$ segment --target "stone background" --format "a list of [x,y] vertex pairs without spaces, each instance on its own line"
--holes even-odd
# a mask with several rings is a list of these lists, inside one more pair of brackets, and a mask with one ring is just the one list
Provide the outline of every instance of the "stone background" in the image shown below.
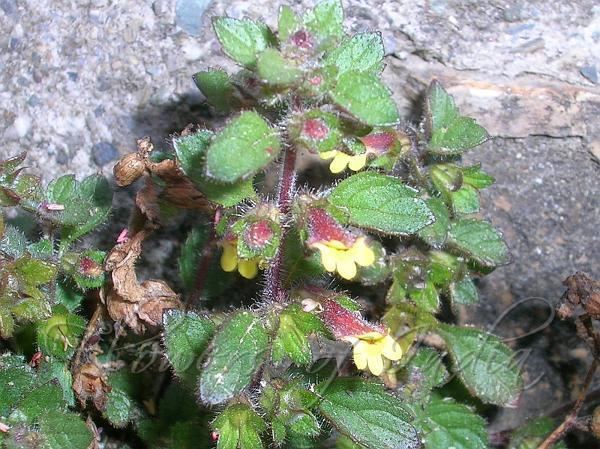
[[[468,158],[482,161],[484,169],[497,177],[498,183],[484,195],[484,214],[503,230],[513,254],[513,263],[481,281],[483,302],[478,308],[462,314],[461,320],[490,326],[512,304],[535,296],[554,303],[562,293],[561,279],[579,269],[600,277],[600,90],[597,83],[600,66],[600,6],[593,0],[560,1],[345,0],[348,27],[354,31],[381,29],[387,49],[386,81],[392,86],[402,113],[409,119],[417,116],[424,87],[435,76],[448,88],[464,112],[477,118],[495,138]],[[208,66],[232,67],[221,54],[210,25],[211,15],[263,17],[274,26],[279,1],[210,0],[78,0],[0,0],[0,159],[27,149],[29,166],[47,180],[59,173],[76,172],[80,177],[99,170],[109,175],[112,162],[121,154],[134,150],[136,137],[151,135],[158,147],[166,146],[168,135],[199,119],[202,99],[191,81],[191,74]],[[537,414],[567,398],[570,379],[560,367],[572,364],[575,374],[585,353],[575,344],[563,349],[572,334],[557,324],[525,341],[532,352],[525,365],[529,379],[544,371],[544,379],[527,392],[518,410],[503,411],[494,424],[498,429],[516,424],[524,416]],[[529,321],[505,320],[495,331],[507,337],[520,335],[544,321],[545,309],[538,303],[525,303]],[[310,1],[293,2],[299,9]]]

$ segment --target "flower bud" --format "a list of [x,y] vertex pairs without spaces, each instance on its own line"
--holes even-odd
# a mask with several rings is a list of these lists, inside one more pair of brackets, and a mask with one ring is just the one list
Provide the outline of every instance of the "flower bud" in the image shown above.
[[114,167],[113,171],[116,182],[118,186],[128,186],[134,182],[144,173],[145,167],[145,163],[142,157],[137,153],[131,153],[122,157]]

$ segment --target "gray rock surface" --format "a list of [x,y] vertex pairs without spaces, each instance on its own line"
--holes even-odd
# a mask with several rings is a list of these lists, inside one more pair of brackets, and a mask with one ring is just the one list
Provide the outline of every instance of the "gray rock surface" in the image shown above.
[[[597,72],[600,59],[600,6],[593,0],[562,2],[505,0],[469,1],[441,0],[417,1],[345,0],[348,26],[354,31],[381,29],[388,53],[385,77],[394,90],[402,112],[409,118],[418,110],[423,89],[432,78],[437,78],[449,89],[464,112],[477,118],[496,138],[468,157],[497,177],[498,183],[485,194],[483,214],[503,230],[513,252],[513,263],[481,281],[483,302],[480,307],[462,315],[463,321],[490,324],[512,303],[532,296],[555,302],[562,292],[561,279],[579,269],[600,277],[600,124],[600,92]],[[81,176],[100,170],[109,175],[113,150],[98,148],[99,142],[114,146],[121,154],[133,150],[137,136],[150,135],[158,147],[165,146],[169,134],[200,118],[202,98],[191,81],[191,75],[206,66],[232,67],[220,51],[209,23],[212,15],[264,17],[274,26],[278,2],[175,0],[135,1],[0,0],[0,158],[28,149],[28,164],[47,180],[57,173],[74,172]],[[531,389],[518,410],[505,412],[497,423],[498,429],[555,405],[561,394]],[[546,335],[536,346],[541,352],[552,349],[553,340]],[[499,329],[504,336],[514,336],[517,327]],[[556,389],[556,372],[545,383]]]

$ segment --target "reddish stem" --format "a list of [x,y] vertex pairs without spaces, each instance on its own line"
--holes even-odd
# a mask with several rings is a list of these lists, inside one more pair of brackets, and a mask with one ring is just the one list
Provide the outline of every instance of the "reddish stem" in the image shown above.
[[205,285],[213,254],[213,249],[216,237],[215,231],[215,227],[218,223],[221,211],[219,207],[215,212],[214,218],[211,224],[208,238],[202,250],[202,255],[196,271],[196,275],[194,289],[191,294],[188,306],[189,308],[193,308],[200,299]]
[[282,222],[282,229],[281,242],[277,253],[265,274],[266,286],[263,294],[265,298],[277,301],[282,303],[286,298],[286,294],[281,281],[284,257],[283,244],[286,238],[287,232],[287,228],[285,224],[290,213],[293,195],[296,179],[295,165],[296,161],[296,151],[289,146],[284,152],[283,162],[278,190],[277,206],[279,210]]

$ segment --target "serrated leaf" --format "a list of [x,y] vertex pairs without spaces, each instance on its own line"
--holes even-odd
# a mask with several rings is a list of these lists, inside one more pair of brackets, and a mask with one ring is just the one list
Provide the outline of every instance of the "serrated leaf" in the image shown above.
[[163,316],[164,334],[163,340],[165,347],[167,357],[177,375],[188,381],[193,381],[199,376],[199,362],[208,346],[210,339],[214,333],[215,325],[210,319],[199,316],[192,312],[187,313],[177,310],[170,310]]
[[503,406],[512,402],[520,395],[522,387],[522,381],[519,369],[515,362],[513,353],[501,340],[490,334],[474,328],[467,328],[448,325],[442,325],[436,330],[445,341],[453,361],[453,369],[470,391],[484,402]]
[[278,364],[287,356],[296,364],[302,366],[310,365],[312,362],[312,353],[308,336],[312,334],[322,334],[326,333],[325,327],[319,318],[313,314],[304,312],[299,305],[295,304],[286,308],[279,316],[279,326],[272,345],[272,358],[274,363]]
[[206,153],[214,135],[211,131],[203,130],[194,134],[175,138],[173,142],[177,157],[185,174],[191,179],[198,188],[208,199],[225,207],[232,207],[244,200],[255,196],[252,179],[245,180],[231,184],[227,184],[217,183],[207,178],[204,173]]
[[460,189],[454,192],[450,192],[449,195],[454,216],[459,216],[473,214],[479,212],[480,206],[479,195],[476,189],[468,185],[463,185]]
[[292,84],[300,77],[301,71],[295,66],[293,61],[288,60],[277,50],[272,48],[268,48],[260,53],[257,60],[257,70],[260,77],[269,84],[284,86]]
[[347,223],[393,235],[404,235],[414,233],[425,226],[433,222],[433,215],[423,200],[418,197],[418,191],[404,185],[399,179],[373,172],[363,172],[345,179],[333,189],[329,197],[329,202],[347,216]]
[[419,308],[428,312],[435,313],[438,311],[440,304],[440,298],[436,286],[428,279],[421,288],[417,288],[409,289],[409,295],[411,299]]
[[303,19],[306,27],[310,32],[322,39],[334,39],[342,36],[344,32],[343,25],[344,14],[342,5],[340,0],[323,0],[312,9],[306,12]]
[[[539,446],[551,432],[555,429],[557,424],[550,417],[539,417],[541,418],[536,418],[515,430],[512,435],[507,449],[537,449]],[[554,449],[567,449],[566,444],[562,441],[560,441],[551,447]]]
[[0,242],[0,251],[5,253],[14,258],[18,258],[22,256],[27,246],[27,240],[22,231],[15,227],[10,225],[5,225],[4,233]]
[[56,293],[56,303],[61,304],[66,307],[68,311],[73,312],[79,308],[81,304],[85,297],[82,293],[74,288],[74,286],[70,285],[63,281],[56,282],[55,295]]
[[465,277],[458,281],[451,283],[449,289],[451,298],[454,304],[462,304],[471,305],[477,303],[479,300],[479,296],[477,288],[472,279]]
[[279,155],[281,145],[278,133],[257,113],[252,111],[246,111],[232,121],[219,133],[215,137],[207,151],[206,173],[211,178],[217,181],[228,183],[233,183],[249,177],[262,169]]
[[0,356],[0,390],[3,394],[0,394],[0,416],[8,416],[11,410],[18,402],[20,398],[30,392],[35,383],[35,374],[31,368],[26,365],[22,357],[7,353]]
[[52,316],[46,320],[40,321],[37,325],[37,340],[40,350],[44,353],[65,361],[73,355],[75,349],[78,345],[80,336],[84,333],[86,323],[84,319],[77,315],[69,312],[64,306],[59,305],[54,307],[52,311]]
[[383,386],[360,378],[339,378],[319,386],[322,399],[319,408],[324,417],[340,432],[350,437],[354,441],[370,449],[410,449],[420,447],[419,435],[411,423],[413,419],[411,415],[399,400],[386,392]]
[[219,437],[217,444],[217,449],[263,449],[263,445],[259,435],[266,430],[266,425],[263,419],[253,410],[248,405],[242,404],[236,404],[228,407],[217,417],[212,426],[218,431]]
[[350,71],[344,73],[339,77],[335,86],[331,92],[331,98],[336,104],[354,116],[359,120],[370,126],[394,126],[399,120],[398,110],[389,90],[376,75],[364,72]]
[[47,187],[47,197],[49,202],[62,205],[66,205],[71,201],[77,193],[78,185],[75,175],[72,174],[68,175],[64,175],[51,181]]
[[124,391],[118,388],[112,388],[109,393],[108,391],[106,405],[103,414],[114,427],[123,428],[130,422],[133,409],[133,405],[132,398]]
[[213,341],[209,360],[202,371],[200,382],[200,399],[207,404],[219,404],[231,398],[249,385],[254,375],[262,364],[268,348],[269,338],[260,318],[248,312],[240,312],[227,321],[217,333]]
[[325,59],[325,64],[336,67],[338,76],[348,71],[366,72],[378,75],[383,69],[384,48],[382,38],[380,33],[360,33],[350,38],[345,40],[336,48],[327,55]]
[[248,19],[241,20],[228,17],[217,17],[213,19],[213,26],[218,39],[222,46],[225,53],[235,61],[247,67],[253,67],[256,62],[256,55],[274,43],[274,37],[270,29],[264,24]]
[[448,380],[449,374],[437,351],[430,348],[422,347],[416,353],[402,369],[404,379],[408,387],[420,396],[429,394],[432,389],[443,384]]
[[279,39],[283,42],[287,41],[294,33],[300,29],[302,25],[300,19],[291,8],[287,5],[281,6],[279,11],[278,26],[278,31]]
[[426,119],[431,137],[429,142],[428,151],[435,154],[448,155],[460,154],[465,151],[477,146],[489,139],[489,135],[485,129],[476,123],[474,119],[468,117],[460,116],[452,98],[437,81],[432,81],[427,94],[426,109]]
[[28,423],[32,424],[46,414],[55,414],[60,412],[63,405],[63,395],[60,387],[52,384],[41,385],[34,389],[27,392],[21,401],[15,406]]
[[439,198],[430,198],[425,201],[429,209],[433,214],[435,221],[428,225],[418,231],[418,236],[431,246],[435,248],[441,248],[446,241],[450,219],[448,210],[444,202]]
[[488,449],[488,438],[485,420],[471,411],[467,406],[457,403],[450,399],[434,398],[424,409],[419,411],[415,425],[422,429],[425,449]]
[[44,436],[48,445],[49,449],[87,449],[92,442],[93,436],[83,420],[78,415],[68,412],[62,413],[48,414],[42,417],[39,423],[41,432]]
[[479,190],[490,186],[495,182],[495,178],[489,175],[482,170],[481,169],[481,164],[476,164],[472,166],[466,167],[462,169],[463,183],[467,184]]
[[488,223],[486,222],[474,219],[464,219],[450,223],[447,241],[447,244],[462,254],[487,267],[494,267],[502,265],[509,262],[509,256],[508,249],[502,238],[501,234]]
[[53,264],[27,256],[19,259],[14,263],[13,268],[15,272],[22,282],[32,286],[36,286],[47,283],[55,276],[57,269]]
[[209,104],[213,106],[218,112],[225,113],[229,112],[233,105],[234,101],[233,96],[235,88],[231,81],[227,72],[221,69],[209,69],[209,70],[198,72],[192,77],[195,83],[207,100]]

